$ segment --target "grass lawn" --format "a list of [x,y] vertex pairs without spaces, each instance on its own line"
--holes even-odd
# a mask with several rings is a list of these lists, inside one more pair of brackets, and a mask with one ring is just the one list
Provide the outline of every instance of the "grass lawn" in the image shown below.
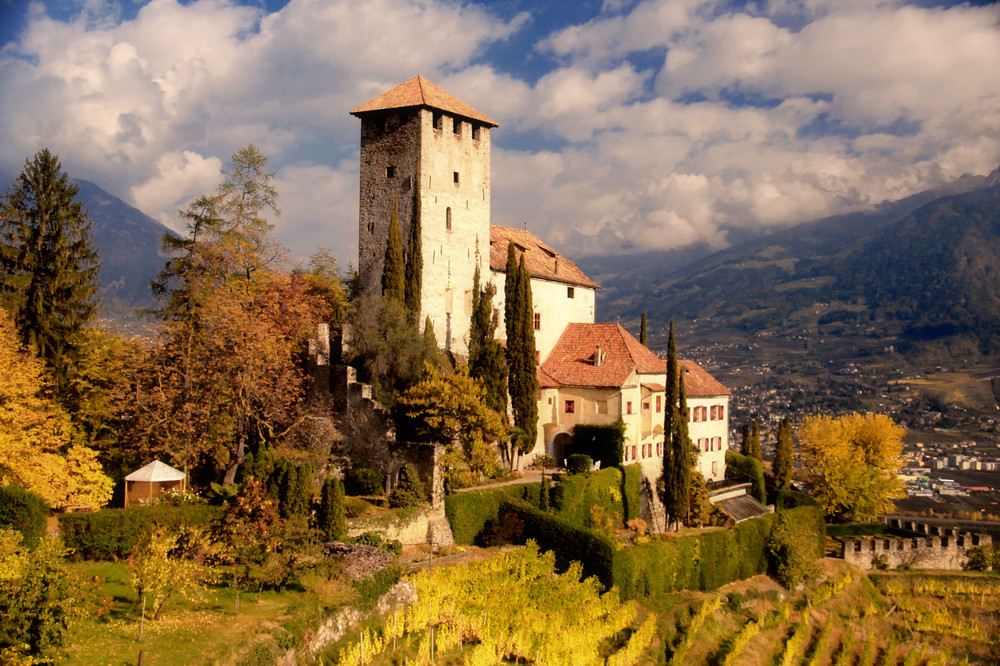
[[66,664],[111,665],[137,664],[140,649],[144,652],[144,665],[232,663],[234,656],[253,641],[256,636],[277,629],[292,607],[302,602],[310,593],[300,591],[263,592],[258,603],[256,594],[242,593],[239,616],[235,614],[236,591],[227,587],[209,587],[192,599],[170,598],[160,621],[151,621],[148,607],[142,643],[137,642],[140,613],[136,595],[129,586],[129,570],[125,563],[83,562],[73,566],[87,579],[102,580],[101,592],[106,610],[99,616],[75,621],[65,637]]

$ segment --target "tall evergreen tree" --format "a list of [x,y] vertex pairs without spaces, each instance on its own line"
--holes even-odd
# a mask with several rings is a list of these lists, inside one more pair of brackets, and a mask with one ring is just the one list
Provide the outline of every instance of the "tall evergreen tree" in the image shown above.
[[790,420],[786,417],[780,422],[777,433],[775,455],[772,465],[772,471],[775,478],[775,484],[778,490],[786,490],[790,488],[793,463],[792,457],[793,453],[792,432]]
[[673,489],[676,499],[672,513],[679,521],[682,517],[686,525],[689,523],[690,511],[690,498],[692,475],[692,468],[694,467],[696,450],[690,438],[687,415],[688,411],[686,397],[686,391],[683,373],[679,373],[678,385],[680,418],[676,421],[676,431],[673,439],[675,468],[674,473],[674,485]]
[[422,255],[421,205],[419,191],[419,174],[418,174],[413,192],[413,211],[409,231],[405,268],[404,302],[406,308],[414,322],[418,322],[421,309],[423,260]]
[[100,261],[92,242],[90,221],[80,202],[74,201],[79,189],[62,170],[58,158],[46,148],[29,159],[0,204],[0,298],[11,313],[20,339],[34,350],[51,371],[58,397],[65,401],[68,397],[70,377],[81,353],[79,333],[94,315]]
[[344,486],[338,478],[331,476],[326,479],[322,487],[321,497],[316,517],[319,530],[325,541],[340,541],[346,534],[346,520],[344,502]]
[[503,348],[495,338],[495,328],[492,318],[492,301],[496,288],[489,282],[480,288],[480,273],[478,265],[475,272],[473,290],[473,304],[469,340],[469,367],[470,375],[480,381],[486,392],[486,402],[489,407],[503,416],[506,423],[508,394],[507,389],[507,379],[508,371]]
[[515,244],[511,242],[508,246],[508,251],[505,272],[505,307],[504,318],[507,343],[506,352],[511,384],[518,380],[516,365],[513,360],[518,354],[517,346],[521,337],[516,329],[519,323],[518,318],[517,300],[519,271]]
[[687,441],[686,401],[682,413],[680,368],[677,359],[674,325],[671,319],[669,328],[668,343],[666,401],[664,420],[664,454],[662,475],[663,487],[663,500],[667,516],[668,524],[678,524],[686,517],[688,510],[688,495],[690,482],[689,455],[687,447]]
[[752,421],[744,425],[742,431],[741,453],[744,455],[757,458],[758,460],[762,460],[762,453],[760,437],[759,426],[756,420]]
[[518,353],[518,382],[516,386],[516,397],[512,396],[514,419],[514,424],[520,433],[518,448],[521,453],[527,453],[534,447],[537,435],[537,425],[538,413],[537,396],[539,388],[537,374],[537,359],[533,320],[534,316],[530,278],[522,253],[518,269],[519,274],[517,282],[517,332],[520,338],[517,345]]
[[647,311],[643,310],[641,319],[640,334],[640,343],[645,346],[647,343]]
[[394,200],[391,214],[384,260],[382,279],[382,295],[400,304],[405,302],[404,271],[404,262],[401,231],[398,214],[398,205]]

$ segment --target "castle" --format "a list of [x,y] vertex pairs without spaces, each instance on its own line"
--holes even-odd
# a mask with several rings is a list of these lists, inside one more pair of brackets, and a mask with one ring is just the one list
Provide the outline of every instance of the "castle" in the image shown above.
[[[572,449],[572,427],[578,423],[609,424],[622,419],[626,426],[625,461],[640,464],[647,479],[658,479],[661,470],[666,376],[665,360],[655,355],[618,324],[595,324],[596,285],[575,264],[528,231],[490,225],[490,133],[498,123],[418,75],[349,112],[361,119],[359,247],[359,283],[372,292],[379,288],[391,216],[398,216],[405,240],[409,226],[419,214],[423,265],[420,322],[429,317],[440,347],[461,356],[467,353],[475,269],[495,285],[494,313],[500,339],[506,338],[503,326],[505,271],[509,244],[513,243],[530,273],[540,388],[538,436],[534,450],[525,459],[546,453],[561,461]],[[697,467],[709,481],[723,478],[728,440],[728,390],[692,361],[682,361],[689,410],[690,434],[700,451]]]

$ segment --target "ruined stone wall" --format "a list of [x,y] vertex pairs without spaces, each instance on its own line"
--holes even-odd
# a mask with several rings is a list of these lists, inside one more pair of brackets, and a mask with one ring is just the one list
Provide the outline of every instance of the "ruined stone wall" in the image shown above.
[[873,569],[879,563],[889,569],[902,568],[929,569],[961,570],[967,561],[967,551],[972,547],[993,542],[988,536],[976,534],[962,534],[949,537],[933,536],[913,538],[887,537],[866,537],[841,540],[840,557],[863,569]]

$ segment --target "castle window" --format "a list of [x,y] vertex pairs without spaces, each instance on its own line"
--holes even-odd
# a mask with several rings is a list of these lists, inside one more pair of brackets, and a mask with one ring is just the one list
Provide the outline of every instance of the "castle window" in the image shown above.
[[459,176],[459,172],[453,172],[453,181],[455,184],[459,184],[460,180]]
[[393,179],[395,176],[395,166],[386,166],[386,178],[389,179]]
[[574,287],[567,287],[567,298],[570,299],[574,299],[575,295],[575,291]]
[[461,123],[460,119],[456,118],[453,122],[453,134],[461,136],[461,127],[462,123]]
[[499,308],[493,308],[492,317],[492,324],[495,328],[499,326]]
[[474,141],[479,141],[481,137],[481,127],[477,124],[472,124],[472,137]]
[[630,415],[633,413],[632,408],[632,403],[631,401],[627,401],[626,406],[626,414]]
[[446,230],[451,232],[452,226],[452,216],[451,209],[449,206],[446,210]]
[[540,331],[541,327],[541,313],[534,313],[534,330]]
[[564,403],[564,412],[568,414],[575,413],[575,400],[566,400]]
[[711,468],[711,472],[713,476],[717,475],[718,473],[718,461],[712,461]]
[[376,126],[379,131],[385,131],[386,127],[386,119],[383,115],[383,117],[378,117],[375,122]]
[[433,128],[436,130],[443,130],[443,114],[440,112],[433,112]]
[[656,413],[661,413],[662,411],[662,396],[657,395],[655,399],[656,409]]

